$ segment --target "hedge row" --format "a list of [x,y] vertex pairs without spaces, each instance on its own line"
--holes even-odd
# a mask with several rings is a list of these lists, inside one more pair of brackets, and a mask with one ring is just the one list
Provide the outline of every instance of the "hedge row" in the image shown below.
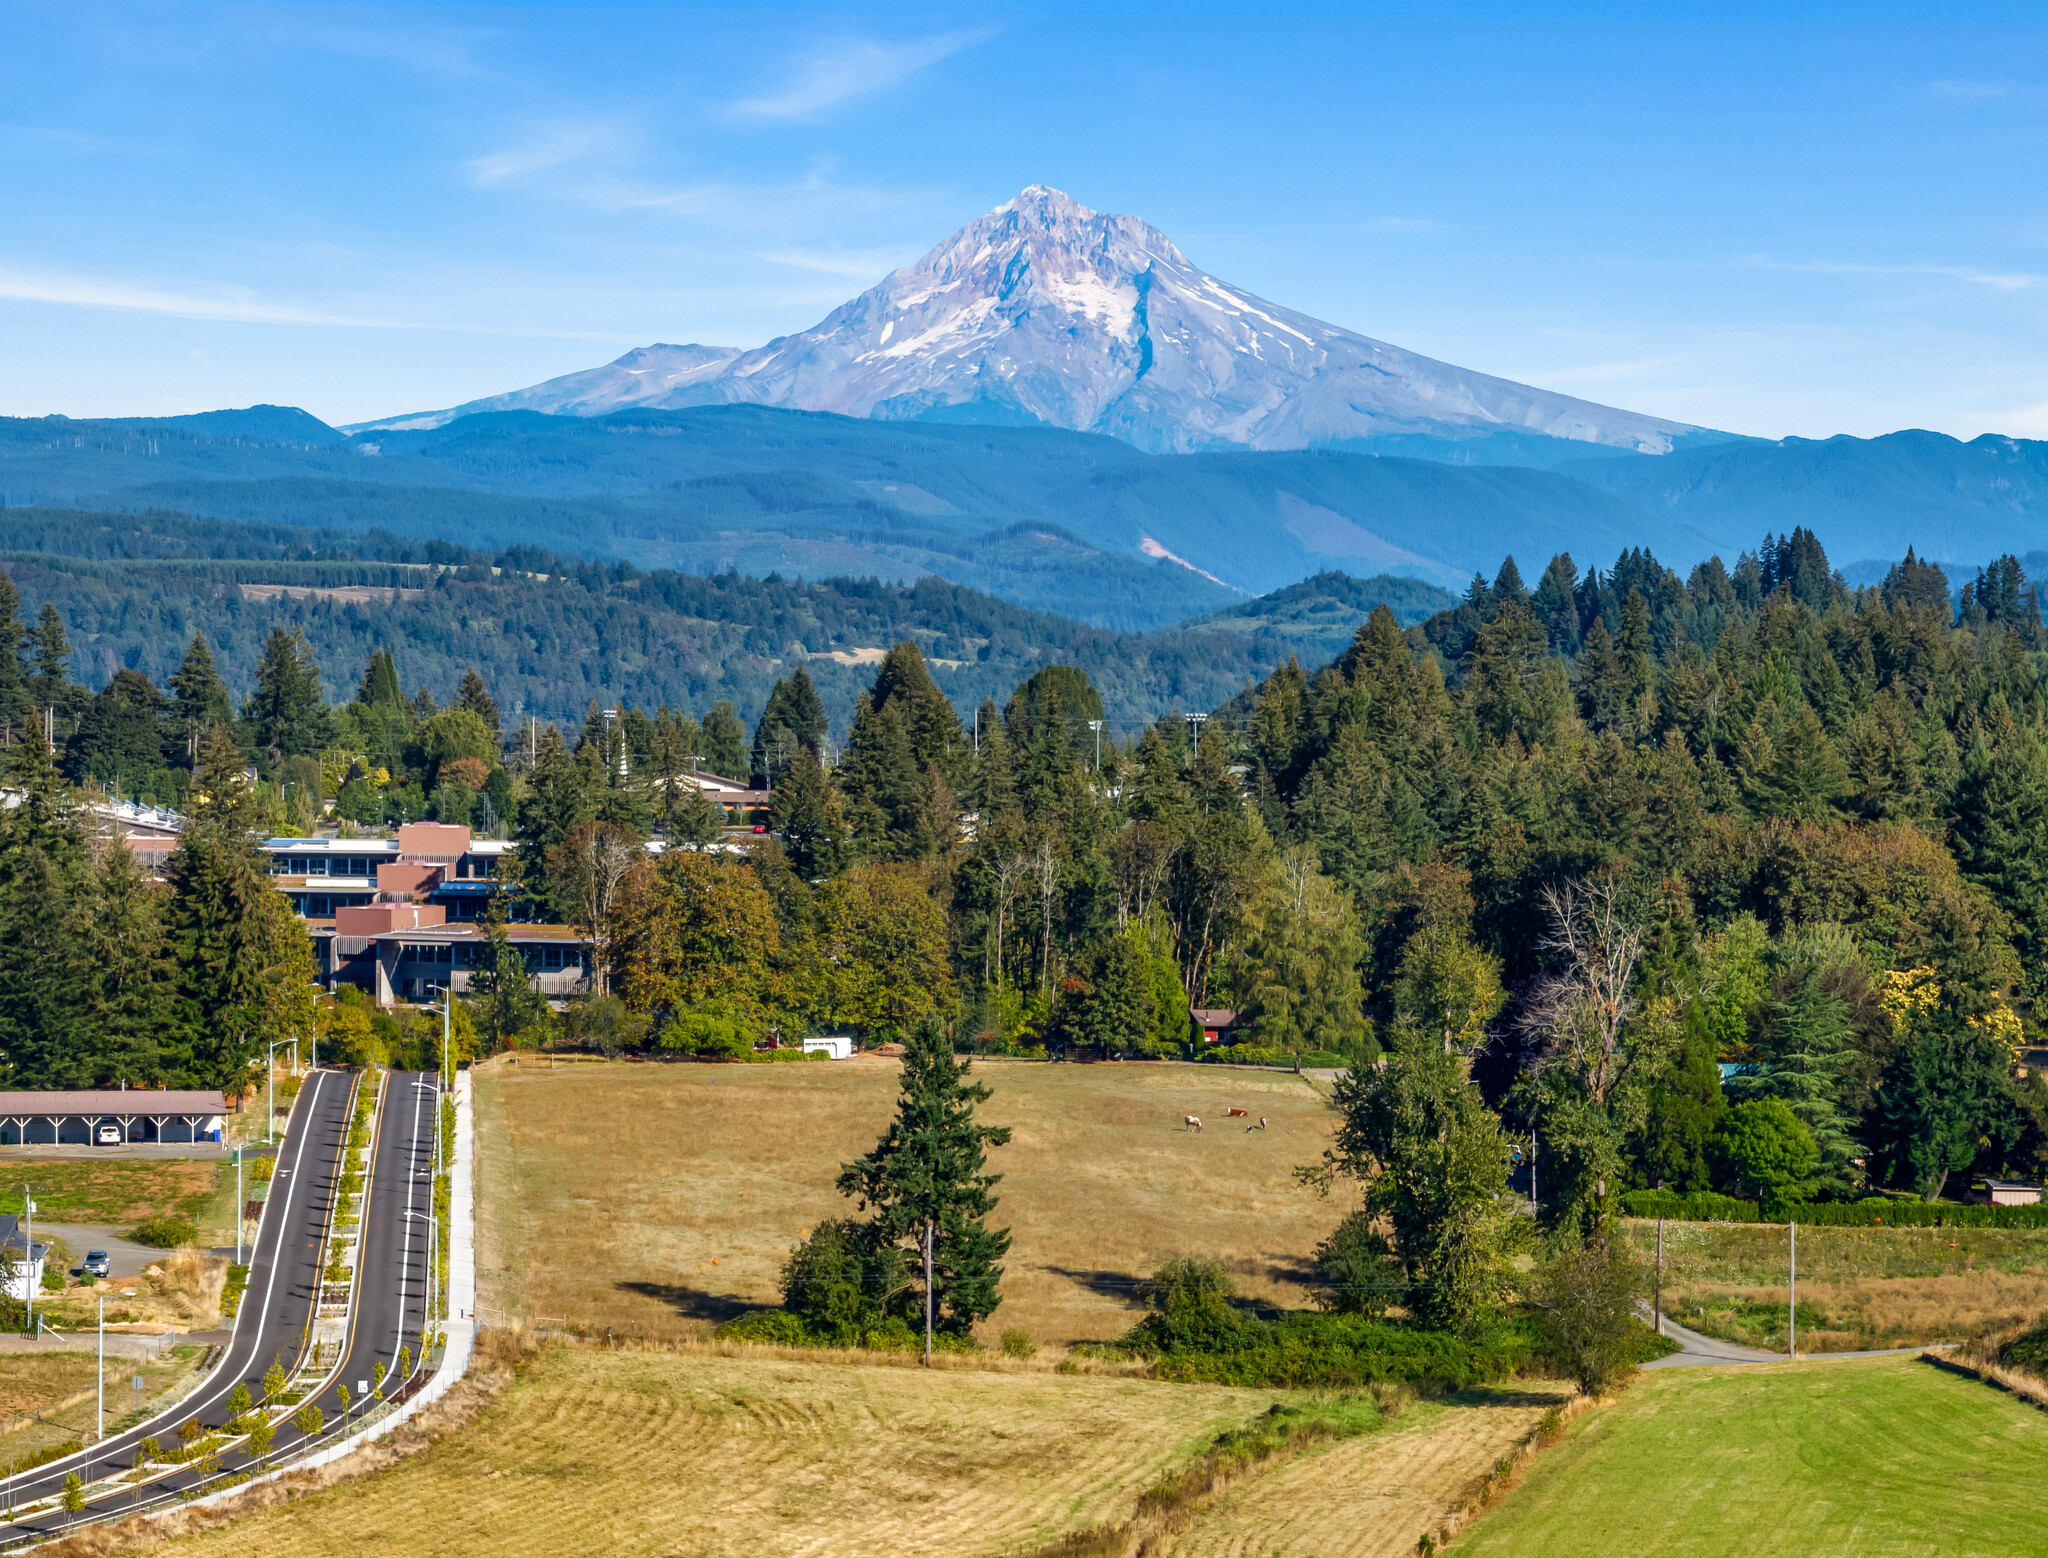
[[[1769,1222],[1795,1222],[1809,1226],[1892,1226],[1899,1227],[2048,1229],[2048,1205],[2004,1207],[1913,1200],[1876,1196],[1853,1202],[1796,1203],[1774,1208]],[[1754,1223],[1765,1220],[1757,1202],[1703,1192],[1683,1195],[1667,1191],[1633,1191],[1621,1196],[1623,1210],[1628,1216],[1683,1221]]]

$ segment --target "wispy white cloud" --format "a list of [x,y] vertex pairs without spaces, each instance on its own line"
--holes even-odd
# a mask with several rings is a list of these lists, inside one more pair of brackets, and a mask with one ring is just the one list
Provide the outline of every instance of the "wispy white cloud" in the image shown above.
[[330,325],[375,328],[403,328],[391,320],[347,316],[268,301],[243,293],[205,295],[82,276],[28,272],[0,269],[0,298],[142,312],[175,317],[225,322]]
[[368,312],[348,313],[273,301],[243,290],[203,293],[81,275],[27,271],[0,267],[0,300],[122,311],[213,322],[402,331],[416,330],[443,331],[458,334],[603,341],[615,341],[618,332],[572,331],[458,323],[443,317],[431,322]]
[[820,274],[857,280],[874,280],[917,257],[912,250],[889,248],[852,251],[834,249],[810,249],[798,247],[784,247],[760,253],[758,257],[765,262]]
[[742,121],[798,121],[812,119],[842,102],[888,89],[913,74],[991,36],[992,28],[949,32],[894,45],[859,39],[846,40],[820,50],[798,65],[780,89],[730,104],[728,115]]
[[1989,101],[2012,95],[2016,85],[2009,81],[1984,81],[1961,79],[1937,79],[1928,84],[1930,92],[1937,100],[1960,103],[1976,103]]
[[435,27],[308,25],[296,17],[290,24],[269,29],[268,40],[278,46],[319,51],[395,65],[423,74],[458,79],[477,79],[490,73],[478,54],[477,45],[491,35],[480,30]]
[[26,125],[0,125],[0,145],[13,144],[74,155],[159,155],[167,150],[164,146],[54,127]]
[[1359,223],[1360,231],[1390,234],[1421,234],[1436,233],[1443,230],[1442,223],[1432,219],[1386,216]]
[[624,138],[616,125],[596,123],[556,123],[541,127],[538,133],[524,143],[471,159],[466,165],[473,184],[486,187],[545,172],[619,146]]
[[1762,256],[1754,256],[1745,262],[1750,268],[1799,273],[1859,275],[1918,275],[1944,277],[2002,292],[2017,292],[2048,284],[2048,275],[2022,272],[1991,272],[1972,267],[1925,263],[1885,264],[1833,261],[1781,261]]

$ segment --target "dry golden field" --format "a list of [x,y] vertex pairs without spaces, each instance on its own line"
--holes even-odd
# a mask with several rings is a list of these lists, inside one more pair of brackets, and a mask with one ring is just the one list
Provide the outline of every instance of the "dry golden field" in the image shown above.
[[1567,1399],[1570,1388],[1538,1383],[1412,1407],[1387,1432],[1335,1443],[1254,1478],[1210,1509],[1172,1547],[1178,1558],[1410,1558],[1423,1531],[1435,1529],[1458,1496],[1533,1429],[1545,1409]]
[[1277,1393],[1032,1371],[948,1370],[572,1347],[547,1351],[467,1428],[386,1470],[171,1546],[169,1553],[287,1558],[557,1558],[561,1554],[830,1558],[1013,1553],[1055,1540],[1067,1530],[1128,1519],[1138,1494],[1224,1428],[1246,1422],[1279,1398]]
[[[2020,1229],[1950,1229],[1879,1227],[1801,1227],[1797,1238],[1801,1351],[1850,1351],[1951,1341],[2033,1323],[2048,1308],[2048,1231]],[[1666,1311],[1683,1324],[1726,1339],[1769,1348],[1784,1347],[1789,1241],[1781,1225],[1665,1224],[1664,1290]],[[1655,1256],[1655,1223],[1627,1223],[1634,1244],[1647,1261]]]
[[[870,1149],[894,1109],[899,1071],[893,1061],[861,1060],[825,1064],[730,1066],[627,1064],[485,1066],[477,1072],[480,1147],[480,1302],[490,1311],[656,1337],[701,1334],[708,1324],[778,1300],[777,1275],[790,1247],[818,1220],[855,1212],[832,1188],[841,1164]],[[982,1118],[1013,1129],[1011,1144],[990,1153],[991,1169],[1003,1175],[996,1225],[1014,1229],[1001,1306],[986,1331],[1022,1327],[1043,1344],[1117,1336],[1132,1323],[1131,1285],[1172,1254],[1218,1255],[1230,1263],[1243,1294],[1300,1305],[1306,1257],[1350,1205],[1299,1188],[1291,1171],[1320,1157],[1334,1118],[1310,1083],[1293,1075],[1174,1065],[1061,1065],[977,1062],[976,1075],[994,1090]],[[1262,1131],[1224,1117],[1232,1105],[1270,1122]],[[1206,1123],[1200,1135],[1181,1128],[1190,1112]]]

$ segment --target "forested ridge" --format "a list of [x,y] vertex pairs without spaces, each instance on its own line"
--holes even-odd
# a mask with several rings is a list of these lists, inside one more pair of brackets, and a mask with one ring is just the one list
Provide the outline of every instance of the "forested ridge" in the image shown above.
[[[1550,1216],[1595,1219],[1629,1186],[1726,1191],[1775,1205],[1884,1188],[1933,1195],[1973,1173],[2038,1174],[2048,1163],[2048,1089],[2022,1065],[2048,986],[2048,759],[2039,596],[2016,559],[1999,559],[1958,590],[1910,552],[1877,586],[1849,589],[1805,531],[1680,577],[1640,550],[1583,574],[1561,555],[1528,587],[1512,560],[1450,610],[1407,630],[1381,605],[1334,662],[1311,671],[1290,660],[1198,720],[1170,710],[1132,736],[1106,731],[1103,689],[1085,668],[1047,663],[970,709],[954,704],[916,641],[895,638],[836,731],[809,664],[773,673],[757,717],[687,702],[585,717],[521,738],[487,669],[437,693],[374,650],[344,703],[303,637],[273,626],[239,706],[194,638],[167,695],[130,672],[92,696],[69,684],[62,613],[17,626],[7,707],[77,709],[56,759],[79,782],[121,785],[123,740],[151,750],[172,787],[211,740],[253,756],[260,780],[249,803],[273,830],[309,824],[323,808],[366,828],[417,814],[507,826],[518,841],[517,903],[580,925],[598,949],[599,988],[561,1019],[482,996],[475,1025],[487,1043],[553,1024],[590,1042],[726,1054],[822,1025],[881,1038],[935,1017],[961,1046],[1074,1057],[1182,1053],[1194,1005],[1236,1011],[1235,1056],[1403,1057],[1384,1085],[1448,1086],[1420,1057],[1463,1054],[1486,1097],[1485,1131],[1539,1136]],[[808,590],[771,581],[610,575],[591,576],[763,636],[803,633]],[[739,854],[676,846],[650,860],[636,844],[715,842],[722,820],[674,775],[694,763],[773,786],[772,805]],[[977,598],[932,583],[909,593],[873,585],[868,625],[884,640],[922,590],[938,633]],[[574,578],[513,581],[466,563],[425,591],[570,591]],[[561,641],[605,661],[622,647],[564,618]]]

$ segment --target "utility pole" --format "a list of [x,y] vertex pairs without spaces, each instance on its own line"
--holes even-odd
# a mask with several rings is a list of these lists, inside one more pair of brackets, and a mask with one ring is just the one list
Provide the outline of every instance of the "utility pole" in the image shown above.
[[933,1347],[933,1257],[934,1222],[929,1216],[926,1222],[924,1244],[925,1328],[924,1366],[930,1367]]
[[32,1337],[36,1334],[35,1327],[34,1304],[39,1274],[35,1270],[33,1228],[34,1203],[32,1182],[24,1182],[25,1220],[25,1255],[28,1270],[26,1312],[27,1334]]
[[1661,1306],[1661,1279],[1664,1251],[1664,1220],[1660,1215],[1657,1225],[1657,1250],[1655,1288],[1655,1297],[1653,1303],[1653,1312],[1656,1334],[1663,1336]]
[[1100,719],[1092,719],[1087,722],[1094,734],[1095,740],[1095,770],[1100,773],[1100,737],[1104,721]]
[[1536,1133],[1532,1125],[1530,1146],[1531,1186],[1531,1210],[1532,1218],[1539,1214],[1539,1205],[1537,1175],[1537,1142]]
[[1796,1222],[1788,1223],[1790,1240],[1788,1282],[1788,1357],[1796,1358]]
[[235,1245],[236,1251],[235,1262],[238,1266],[242,1261],[243,1188],[242,1181],[242,1148],[236,1147],[233,1153],[236,1175],[236,1196],[233,1213],[236,1239]]

